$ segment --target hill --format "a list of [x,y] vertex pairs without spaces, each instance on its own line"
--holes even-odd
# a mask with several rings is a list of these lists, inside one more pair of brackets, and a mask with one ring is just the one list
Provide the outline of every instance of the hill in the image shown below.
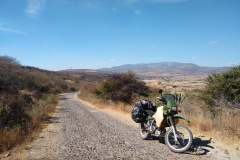
[[209,67],[199,66],[195,64],[191,63],[187,63],[169,62],[161,62],[159,63],[151,63],[145,64],[147,63],[133,64],[129,64],[118,66],[113,67],[109,68],[102,68],[99,70],[122,72],[130,70],[135,72],[138,73],[142,72],[143,73],[152,72],[153,74],[156,73],[168,73],[168,72],[172,74],[182,74],[186,75],[193,74],[210,74],[215,73],[224,72],[230,69],[229,67]]
[[95,82],[103,80],[107,78],[112,71],[97,70],[89,69],[69,69],[65,70],[59,71],[61,73],[65,73],[73,75],[75,77],[77,77],[81,79],[82,80],[86,80],[91,82]]
[[27,140],[31,140],[33,133],[40,131],[42,127],[42,123],[48,121],[49,115],[54,111],[59,99],[58,94],[61,93],[78,90],[78,84],[79,78],[66,73],[62,73],[45,70],[34,67],[28,66],[23,66],[14,58],[7,56],[0,56],[0,136],[0,153],[13,147]]
[[161,62],[157,63],[147,63],[131,64],[127,64],[119,66],[115,66],[110,68],[103,68],[95,70],[85,69],[75,69],[60,71],[69,73],[70,72],[75,74],[79,77],[90,80],[97,81],[105,79],[112,73],[115,72],[123,72],[132,71],[142,79],[148,80],[157,79],[161,79],[165,81],[189,81],[187,80],[196,81],[203,81],[209,74],[226,72],[231,68],[229,67],[213,67],[201,66],[191,63],[166,62]]

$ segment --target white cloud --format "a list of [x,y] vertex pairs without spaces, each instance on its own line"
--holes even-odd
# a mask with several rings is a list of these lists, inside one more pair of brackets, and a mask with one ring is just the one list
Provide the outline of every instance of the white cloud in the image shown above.
[[1,27],[1,24],[0,26],[0,31],[7,32],[15,33],[20,34],[27,34],[27,33],[20,31],[12,29],[5,28]]
[[42,10],[44,6],[45,2],[45,0],[28,0],[27,3],[27,5],[24,11],[26,15],[32,18],[37,18],[39,17]]
[[143,12],[140,10],[134,10],[134,14],[141,14]]
[[217,40],[213,40],[209,42],[210,45],[214,45],[219,43],[218,42]]

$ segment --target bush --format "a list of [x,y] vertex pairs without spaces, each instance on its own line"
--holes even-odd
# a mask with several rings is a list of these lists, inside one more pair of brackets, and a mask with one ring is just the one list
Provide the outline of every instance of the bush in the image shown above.
[[240,103],[240,66],[233,68],[227,72],[220,74],[221,73],[209,75],[206,80],[206,86],[204,90],[202,92],[202,97],[207,104],[212,107],[216,107],[217,105],[217,101],[221,99],[224,99],[229,102],[236,103]]
[[5,55],[6,56],[0,56],[0,66],[1,64],[14,65],[19,65],[20,64],[16,59]]
[[48,118],[48,114],[54,110],[54,106],[57,104],[58,100],[56,94],[64,92],[68,89],[66,82],[62,79],[62,75],[57,73],[39,69],[38,68],[21,66],[17,60],[13,58],[6,56],[0,56],[0,136],[0,152],[10,148],[21,141],[33,132],[33,130],[40,128],[40,123]]
[[10,112],[10,107],[9,106],[1,105],[0,103],[0,130],[4,127],[7,121],[8,116]]
[[110,100],[116,102],[121,102],[125,103],[130,104],[134,98],[134,97],[139,96],[147,96],[150,91],[150,89],[146,86],[144,82],[139,80],[133,72],[129,72],[125,73],[115,73],[110,76],[106,81],[101,83],[100,87],[95,90],[94,93],[96,95],[103,99],[108,100]]

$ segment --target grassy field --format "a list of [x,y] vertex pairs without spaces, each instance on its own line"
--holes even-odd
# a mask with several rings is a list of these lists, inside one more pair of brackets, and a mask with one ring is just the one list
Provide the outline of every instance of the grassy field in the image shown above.
[[185,93],[187,92],[201,89],[205,87],[205,78],[209,75],[203,74],[199,75],[165,75],[164,77],[157,79],[146,80],[142,80],[146,83],[146,85],[151,87],[152,88],[160,88],[166,91],[170,91],[172,93]]

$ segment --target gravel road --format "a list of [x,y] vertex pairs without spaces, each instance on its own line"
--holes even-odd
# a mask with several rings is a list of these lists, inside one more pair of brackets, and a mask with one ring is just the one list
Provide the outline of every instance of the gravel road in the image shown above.
[[30,144],[20,151],[10,155],[3,159],[21,159],[32,160],[42,159],[59,160],[63,159],[74,160],[100,159],[109,160],[121,159],[138,160],[144,159],[145,160],[184,159],[216,159],[212,156],[204,153],[205,154],[200,155],[193,151],[189,151],[188,153],[180,154],[174,153],[169,150],[165,144],[160,143],[158,139],[148,140],[142,140],[139,135],[138,125],[128,118],[120,117],[120,116],[103,110],[99,110],[88,106],[77,99],[76,93],[65,93],[67,94],[60,95],[61,99],[59,106],[54,116],[49,123],[49,124],[37,138]]

